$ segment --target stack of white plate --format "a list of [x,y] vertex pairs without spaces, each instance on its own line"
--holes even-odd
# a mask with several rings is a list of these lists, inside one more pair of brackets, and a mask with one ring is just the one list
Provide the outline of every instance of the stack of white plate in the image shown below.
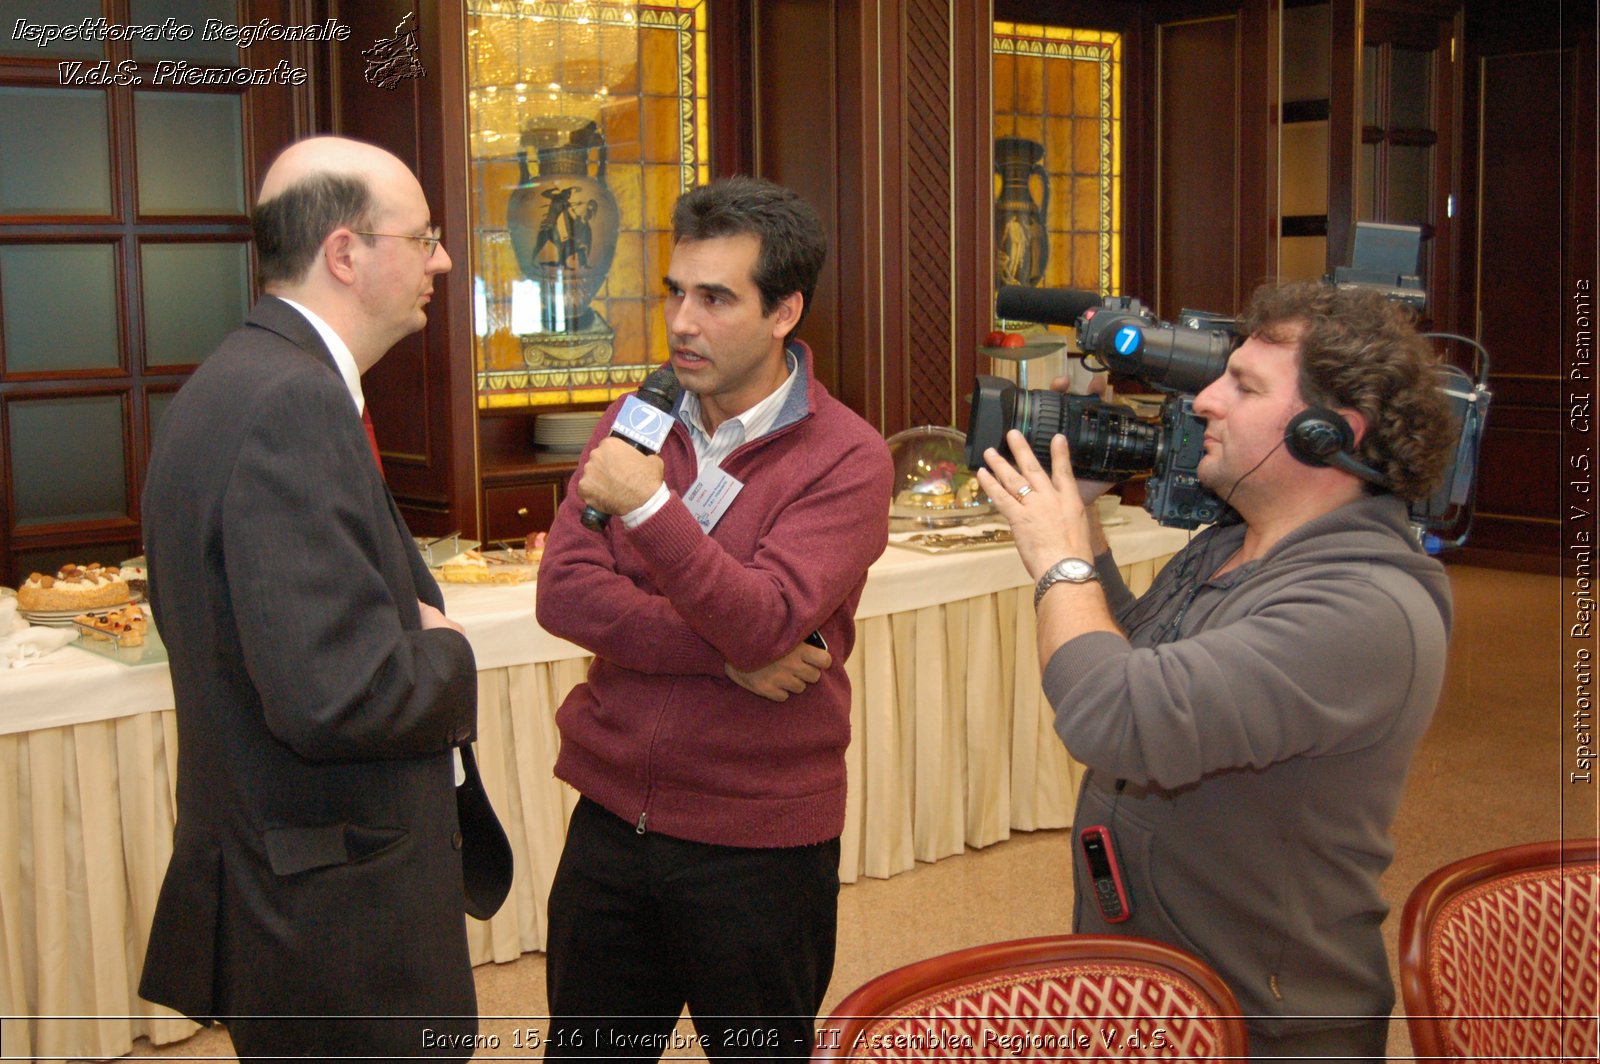
[[27,610],[18,610],[18,615],[33,625],[62,628],[71,628],[75,617],[82,616],[103,616],[124,608],[125,604],[120,606],[79,610],[51,611]]
[[601,411],[541,413],[536,417],[534,432],[536,445],[541,448],[562,453],[579,454],[592,434],[602,415]]

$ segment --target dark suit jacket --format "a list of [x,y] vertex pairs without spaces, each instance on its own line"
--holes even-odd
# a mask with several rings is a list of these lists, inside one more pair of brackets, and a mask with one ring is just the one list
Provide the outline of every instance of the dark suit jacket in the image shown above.
[[[275,1014],[460,1015],[475,1029],[475,999],[463,919],[463,882],[450,748],[474,738],[476,718],[476,665],[467,639],[451,629],[421,630],[417,601],[443,601],[383,483],[348,391],[314,328],[293,307],[266,297],[198,370],[170,404],[153,450],[143,505],[152,610],[171,659],[179,738],[175,845],[154,920],[139,993],[196,1018]],[[300,1024],[285,1036],[317,1039],[286,1051],[407,1055],[425,1052],[415,1026],[385,1033],[358,1022],[354,1031]]]

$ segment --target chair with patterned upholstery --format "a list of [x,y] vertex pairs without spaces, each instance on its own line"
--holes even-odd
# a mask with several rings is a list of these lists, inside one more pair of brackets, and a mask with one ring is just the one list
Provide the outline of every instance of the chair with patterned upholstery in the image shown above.
[[1427,876],[1412,892],[1403,911],[1400,935],[1401,988],[1415,1057],[1473,1058],[1478,1061],[1525,1059],[1589,1061],[1600,1059],[1596,1028],[1600,997],[1600,838],[1528,844],[1485,853],[1452,863]]
[[1147,939],[1102,935],[1063,935],[983,945],[929,958],[873,978],[842,1000],[820,1029],[813,1061],[867,1060],[1115,1058],[1207,1060],[1245,1057],[1247,1038],[1237,1001],[1218,975],[1193,955]]

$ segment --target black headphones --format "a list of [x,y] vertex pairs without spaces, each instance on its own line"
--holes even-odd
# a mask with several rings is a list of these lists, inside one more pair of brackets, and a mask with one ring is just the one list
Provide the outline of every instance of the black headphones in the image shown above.
[[1286,426],[1284,439],[1288,452],[1300,462],[1314,466],[1330,466],[1358,477],[1381,488],[1388,489],[1392,487],[1382,474],[1359,462],[1349,453],[1355,442],[1355,434],[1347,420],[1336,411],[1321,406],[1311,406],[1295,415]]

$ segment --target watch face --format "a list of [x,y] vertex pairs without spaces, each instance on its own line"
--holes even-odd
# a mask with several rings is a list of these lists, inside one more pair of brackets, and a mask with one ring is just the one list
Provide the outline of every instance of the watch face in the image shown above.
[[1094,569],[1092,564],[1081,559],[1067,559],[1058,564],[1063,578],[1072,582],[1079,583],[1086,582],[1094,577]]

